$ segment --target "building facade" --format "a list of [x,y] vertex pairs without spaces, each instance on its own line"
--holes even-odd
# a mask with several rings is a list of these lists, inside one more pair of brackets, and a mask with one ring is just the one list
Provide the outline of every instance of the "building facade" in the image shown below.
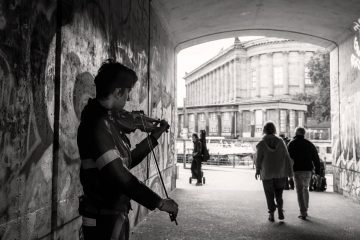
[[187,107],[178,109],[178,123],[179,135],[182,129],[187,129],[189,133],[198,132],[202,129],[206,130],[210,136],[224,136],[228,138],[238,138],[261,137],[263,124],[270,120],[274,122],[279,133],[292,137],[296,126],[306,126],[307,103],[295,99],[300,94],[310,94],[315,93],[319,90],[310,80],[306,64],[316,51],[324,50],[317,46],[285,39],[267,38],[241,43],[237,37],[233,45],[223,51],[185,76],[186,98],[184,104]]

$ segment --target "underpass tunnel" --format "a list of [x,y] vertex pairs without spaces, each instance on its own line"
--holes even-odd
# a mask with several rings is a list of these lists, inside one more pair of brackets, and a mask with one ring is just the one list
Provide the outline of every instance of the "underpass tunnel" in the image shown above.
[[[144,110],[149,116],[167,120],[171,127],[168,133],[161,138],[155,152],[168,192],[176,188],[175,140],[177,131],[176,102],[176,56],[179,51],[193,45],[227,37],[252,36],[262,36],[284,38],[318,45],[330,51],[331,91],[331,123],[334,177],[334,191],[360,202],[359,124],[360,90],[360,50],[359,46],[360,30],[360,2],[355,0],[303,1],[277,0],[261,1],[232,0],[220,1],[131,0],[89,1],[58,0],[48,1],[4,1],[0,3],[0,230],[0,239],[78,239],[81,222],[78,212],[78,198],[82,193],[79,177],[80,160],[76,142],[77,129],[81,111],[89,99],[95,97],[94,78],[101,63],[108,58],[113,58],[134,70],[139,78],[131,95],[131,102],[125,107],[129,110]],[[133,170],[134,175],[159,194],[164,194],[151,156]],[[131,226],[138,224],[150,211],[134,202],[130,217]],[[131,144],[136,144],[145,134],[138,131],[131,135]]]

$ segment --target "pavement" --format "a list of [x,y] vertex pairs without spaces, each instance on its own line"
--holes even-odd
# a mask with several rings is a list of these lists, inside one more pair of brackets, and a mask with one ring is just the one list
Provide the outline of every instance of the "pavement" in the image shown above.
[[349,240],[360,240],[360,205],[332,191],[332,175],[326,175],[329,187],[326,192],[310,192],[309,218],[305,221],[298,218],[299,213],[296,194],[295,190],[288,190],[283,193],[284,202],[285,218],[283,222],[276,219],[274,223],[269,222],[265,198],[261,182],[254,179],[255,170],[251,167],[231,167],[203,166],[204,175],[206,179],[206,184],[202,186],[195,186],[195,181],[189,185],[190,169],[183,169],[183,165],[179,165],[179,176],[176,189],[169,195],[179,203],[178,226],[171,222],[168,215],[163,212],[155,211],[150,214],[137,226],[131,230],[131,240],[198,240],[202,239],[227,240],[261,239],[292,240],[330,240],[334,239]]

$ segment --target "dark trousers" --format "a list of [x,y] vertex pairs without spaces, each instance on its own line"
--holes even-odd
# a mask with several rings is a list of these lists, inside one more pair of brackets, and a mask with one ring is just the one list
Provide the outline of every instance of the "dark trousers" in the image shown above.
[[195,159],[197,158],[193,159],[191,166],[191,169],[192,177],[197,179],[197,182],[200,183],[202,182],[201,165],[201,159]]
[[96,226],[82,226],[82,232],[84,240],[110,240],[114,239],[119,240],[129,240],[129,222],[127,214],[123,214],[120,218],[118,215],[106,215],[98,216],[96,220]]
[[[270,214],[276,210],[276,206],[280,210],[284,209],[283,208],[283,201],[282,197],[283,191],[285,186],[286,178],[273,178],[275,179],[263,180],[262,180],[268,208]],[[276,202],[275,204],[275,200],[276,198]]]

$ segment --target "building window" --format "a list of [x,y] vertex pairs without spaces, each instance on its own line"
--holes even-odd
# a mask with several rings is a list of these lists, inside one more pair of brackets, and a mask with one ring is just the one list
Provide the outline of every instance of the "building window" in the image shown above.
[[314,84],[313,83],[310,77],[309,72],[309,68],[307,67],[305,67],[304,76],[305,80],[305,84],[308,85]]
[[217,120],[217,118],[216,113],[211,113],[210,115],[210,119],[213,120]]
[[228,112],[225,112],[223,116],[223,120],[226,121],[230,120],[230,117]]
[[281,67],[274,67],[273,72],[274,70],[274,84],[277,85],[282,85],[283,83],[283,68]]
[[252,88],[256,88],[257,82],[257,76],[256,76],[257,74],[256,69],[254,69],[250,70],[252,71],[251,86]]
[[332,154],[332,148],[330,147],[326,147],[326,153],[330,154],[331,152]]

